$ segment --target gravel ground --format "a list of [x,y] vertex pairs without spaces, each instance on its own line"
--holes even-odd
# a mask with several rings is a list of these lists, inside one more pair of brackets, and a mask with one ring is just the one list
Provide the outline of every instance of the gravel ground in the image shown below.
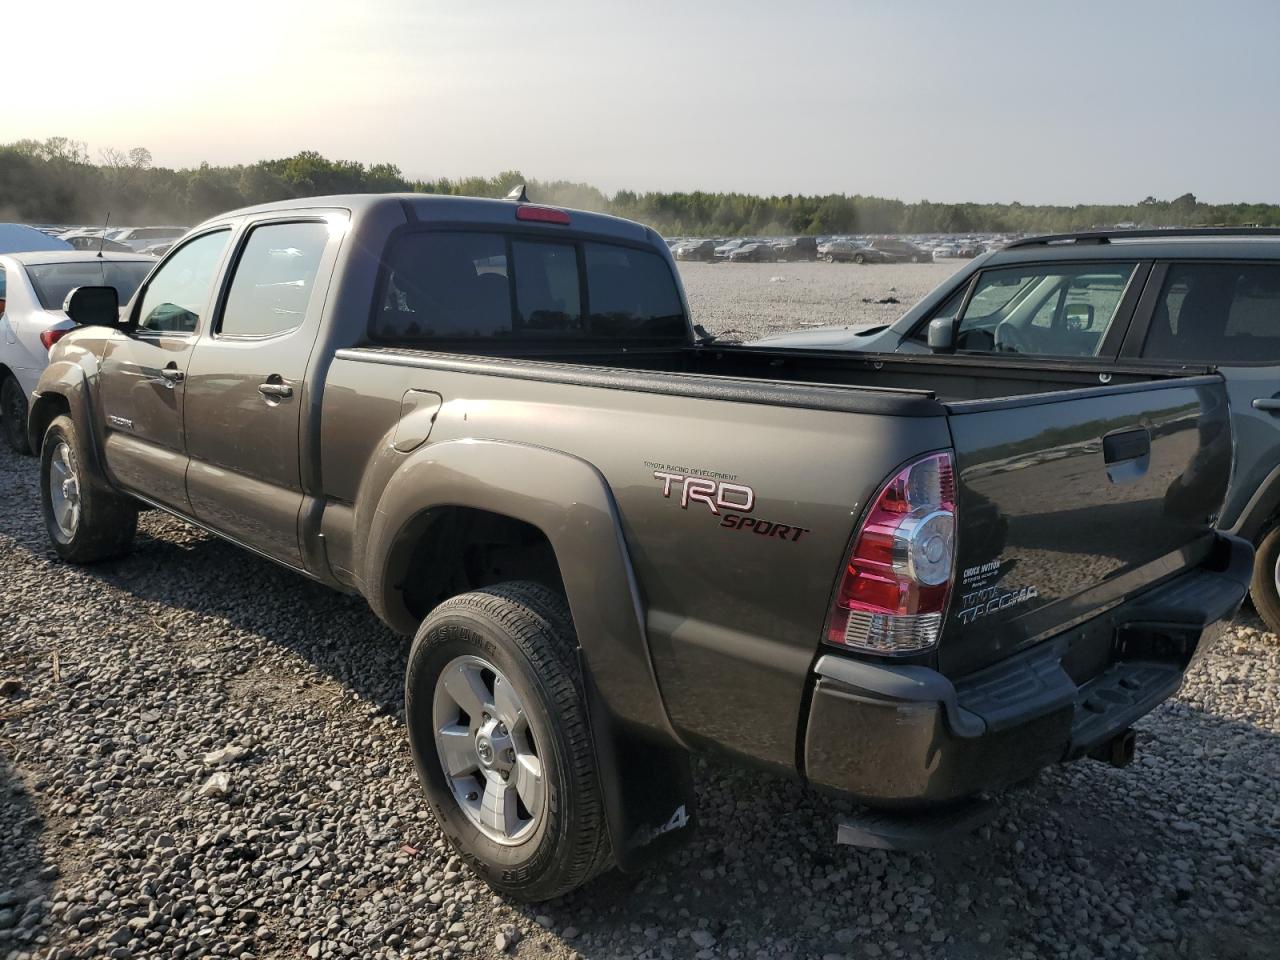
[[[473,879],[447,851],[419,796],[401,726],[405,642],[383,629],[360,600],[332,593],[160,514],[144,513],[135,554],[91,569],[62,566],[48,548],[39,518],[36,462],[0,452],[0,776],[0,957],[390,957],[515,955],[526,958],[935,958],[1038,957],[1275,958],[1280,935],[1280,645],[1248,611],[1180,693],[1139,725],[1138,762],[1123,771],[1088,761],[1051,771],[1000,801],[997,819],[970,837],[929,854],[895,855],[834,846],[834,822],[850,806],[787,782],[713,764],[698,764],[701,832],[677,857],[640,876],[607,875],[580,893],[534,909],[506,902]],[[699,319],[713,327],[844,319],[845,303],[896,293],[904,306],[943,278],[951,266],[687,265],[683,268]]]
[[[679,262],[678,266],[689,298],[692,317],[713,333],[745,340],[769,334],[820,326],[845,325],[856,327],[893,322],[928,292],[969,262],[962,260],[922,264],[777,263],[773,264]],[[881,304],[876,301],[891,297],[899,303]]]

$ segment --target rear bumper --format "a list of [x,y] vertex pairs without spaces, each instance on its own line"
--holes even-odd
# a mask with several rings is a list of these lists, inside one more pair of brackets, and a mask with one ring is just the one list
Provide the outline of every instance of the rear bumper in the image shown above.
[[881,806],[915,806],[943,803],[1012,784],[1053,763],[1074,759],[1109,741],[1178,690],[1187,668],[1207,650],[1246,596],[1252,567],[1252,547],[1242,539],[1220,534],[1207,562],[1033,648],[954,682],[928,667],[882,665],[831,654],[820,657],[805,739],[805,775],[811,783]]

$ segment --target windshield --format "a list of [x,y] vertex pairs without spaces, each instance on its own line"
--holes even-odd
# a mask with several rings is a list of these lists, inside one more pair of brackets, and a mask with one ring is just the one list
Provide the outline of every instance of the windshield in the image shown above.
[[43,309],[60,310],[68,294],[79,286],[110,286],[115,288],[121,305],[129,301],[154,264],[150,261],[114,261],[93,259],[81,262],[65,262],[49,264],[29,265],[26,270]]

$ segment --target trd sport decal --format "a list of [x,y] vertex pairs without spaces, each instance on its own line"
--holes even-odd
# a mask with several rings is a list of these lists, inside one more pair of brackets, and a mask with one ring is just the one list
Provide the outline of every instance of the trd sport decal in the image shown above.
[[681,472],[663,465],[646,462],[661,485],[661,493],[664,498],[678,500],[681,509],[688,510],[691,504],[700,504],[720,519],[720,527],[732,530],[749,531],[761,536],[793,542],[799,541],[810,530],[794,525],[775,522],[747,515],[753,511],[757,498],[752,487],[730,480],[718,479]]

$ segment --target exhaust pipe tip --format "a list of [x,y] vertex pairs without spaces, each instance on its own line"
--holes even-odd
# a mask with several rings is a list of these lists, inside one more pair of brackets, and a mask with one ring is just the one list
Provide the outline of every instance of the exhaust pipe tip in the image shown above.
[[1089,756],[1094,759],[1106,762],[1117,768],[1127,767],[1134,759],[1136,747],[1136,732],[1131,728],[1127,728],[1119,734],[1090,751]]

